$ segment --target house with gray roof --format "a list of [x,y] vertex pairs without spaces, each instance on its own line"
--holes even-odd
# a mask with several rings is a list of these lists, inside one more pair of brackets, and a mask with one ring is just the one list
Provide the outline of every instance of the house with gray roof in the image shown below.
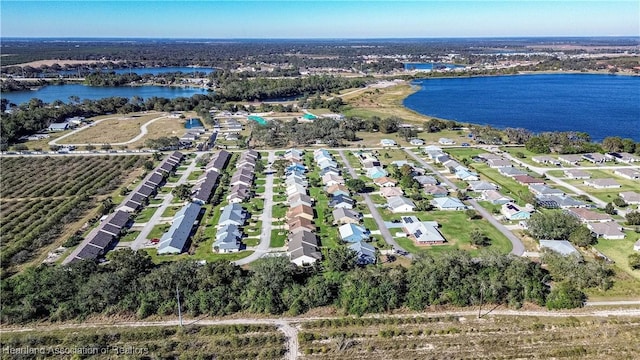
[[482,192],[490,190],[497,190],[498,188],[499,187],[494,184],[486,181],[469,181],[469,190],[477,192]]
[[334,219],[334,223],[336,224],[359,223],[362,217],[360,213],[357,212],[350,209],[342,208],[335,208],[332,213]]
[[363,241],[358,242],[354,243],[347,248],[353,251],[357,254],[356,263],[359,265],[365,265],[374,264],[377,262],[376,249],[370,244]]
[[539,250],[548,249],[564,256],[576,256],[580,257],[580,253],[571,243],[566,240],[539,240]]
[[442,197],[438,198],[431,199],[431,204],[439,210],[454,210],[452,211],[461,210],[465,210],[467,206],[458,199],[451,197]]
[[403,196],[394,196],[396,197],[391,197],[387,199],[388,203],[387,203],[389,210],[393,212],[393,213],[410,212],[414,211],[415,205],[413,201]]
[[426,245],[441,244],[447,242],[438,229],[439,225],[436,221],[421,221],[415,216],[402,216],[402,227],[407,236],[411,239],[418,245]]
[[599,178],[597,179],[588,179],[583,181],[585,185],[598,189],[619,188],[621,187],[620,183],[619,183],[613,179],[609,178]]
[[187,241],[190,236],[195,223],[200,215],[201,205],[194,203],[189,203],[176,213],[170,228],[161,238],[158,247],[157,254],[178,254],[184,251],[187,243]]
[[223,207],[217,227],[220,228],[226,225],[230,225],[231,224],[239,226],[243,225],[247,217],[247,213],[242,206],[236,203],[234,203]]
[[213,244],[213,250],[219,253],[228,253],[239,252],[241,244],[240,239],[242,238],[243,234],[237,226],[232,224],[228,224],[218,229],[216,236],[216,240]]

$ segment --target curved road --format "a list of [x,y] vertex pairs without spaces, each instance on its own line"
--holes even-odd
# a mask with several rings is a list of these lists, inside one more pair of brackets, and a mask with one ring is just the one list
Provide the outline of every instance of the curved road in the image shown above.
[[[512,244],[512,249],[511,253],[518,256],[522,256],[524,254],[525,250],[524,246],[521,240],[496,219],[485,209],[474,200],[467,200],[474,208],[477,211],[506,237],[509,239]],[[449,186],[452,190],[458,190],[457,186],[447,178],[421,158],[419,157],[413,152],[407,149],[403,150],[426,168],[433,172],[440,180]]]
[[[404,256],[412,260],[413,255],[408,252],[399,245],[395,240],[386,226],[375,205],[368,194],[362,193],[360,194],[364,199],[385,241],[395,249],[402,251],[408,255]],[[359,177],[349,162],[342,149],[338,151],[344,164],[350,174],[354,179]]]
[[[48,145],[71,146],[80,146],[93,145],[89,143],[85,143],[69,144],[68,143],[62,144],[58,144],[58,141],[68,137],[88,128],[92,127],[99,123],[108,120],[119,119],[123,117],[112,117],[98,120],[89,125],[84,126],[73,131],[49,142]],[[140,126],[140,134],[129,140],[124,142],[116,143],[108,143],[111,145],[126,145],[137,141],[144,137],[148,132],[147,126],[158,120],[163,119],[168,117],[168,115],[164,115],[159,117],[152,119]]]

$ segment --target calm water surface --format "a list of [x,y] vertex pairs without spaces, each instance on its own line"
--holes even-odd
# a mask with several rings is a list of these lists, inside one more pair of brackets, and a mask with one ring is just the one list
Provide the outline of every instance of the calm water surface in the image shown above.
[[493,126],[498,128],[513,127],[525,128],[535,132],[550,131],[580,131],[589,133],[594,140],[600,140],[608,136],[621,136],[640,141],[640,77],[584,74],[541,74],[535,75],[501,76],[465,78],[427,79],[414,81],[421,89],[404,100],[405,106],[424,115],[466,122]]
[[64,102],[69,102],[69,96],[78,96],[81,101],[85,99],[93,100],[115,96],[129,98],[136,96],[146,99],[152,97],[160,97],[172,99],[178,97],[190,97],[195,94],[207,94],[206,89],[196,88],[168,87],[158,86],[118,87],[95,87],[76,84],[66,84],[64,85],[55,85],[43,87],[36,91],[22,91],[18,92],[2,93],[2,97],[7,99],[11,102],[17,104],[27,102],[33,98],[38,98],[47,103],[57,100]]

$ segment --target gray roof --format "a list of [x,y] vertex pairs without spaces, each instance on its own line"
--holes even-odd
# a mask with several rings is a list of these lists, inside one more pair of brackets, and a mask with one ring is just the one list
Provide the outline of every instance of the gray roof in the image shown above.
[[109,224],[107,223],[108,224],[103,224],[102,228],[102,232],[103,231],[107,233],[115,235],[114,236],[119,234],[122,228],[114,225],[113,224]]
[[301,257],[306,255],[307,256],[317,259],[321,259],[322,257],[321,253],[318,251],[316,247],[309,245],[304,245],[300,247],[291,252],[290,253],[290,260],[294,260]]
[[148,186],[145,184],[147,183],[143,184],[138,188],[137,192],[146,197],[150,196],[151,195],[156,191],[155,186]]
[[158,254],[167,253],[178,253],[182,252],[191,233],[194,224],[200,214],[201,206],[195,203],[189,203],[182,208],[174,217],[171,227],[162,237],[159,244],[158,249]]
[[243,225],[245,218],[245,210],[239,204],[235,203],[234,204],[230,204],[226,206],[222,209],[222,212],[219,220],[219,224],[232,223],[238,225]]
[[208,201],[212,194],[217,182],[219,174],[216,172],[208,172],[204,180],[200,185],[195,191],[193,198],[197,200],[201,201],[205,203]]
[[111,224],[121,228],[123,227],[129,222],[130,218],[130,214],[126,212],[122,211],[118,211],[113,214],[113,216],[108,222]]
[[311,246],[318,247],[318,241],[316,235],[312,232],[308,230],[304,229],[302,231],[298,231],[293,234],[289,235],[288,251],[293,251],[304,244],[313,245]]
[[573,255],[579,255],[578,250],[569,242],[565,240],[540,240],[539,245],[540,249],[547,248],[564,256]]
[[159,185],[164,179],[164,177],[160,174],[156,172],[151,175],[147,181],[147,183],[150,183],[155,185]]
[[215,169],[219,171],[220,171],[225,168],[229,159],[231,155],[228,151],[224,150],[220,150],[219,152],[214,153],[206,167],[208,169]]
[[344,217],[347,217],[352,219],[359,220],[359,215],[360,214],[355,211],[349,209],[343,208],[338,208],[332,211],[334,219],[338,220]]
[[101,249],[90,244],[86,244],[75,257],[86,260],[93,260],[97,259],[100,254],[102,253],[102,249]]
[[391,209],[395,209],[399,207],[404,205],[408,205],[415,208],[415,204],[409,199],[405,197],[401,196],[396,196],[388,199],[388,204]]
[[113,240],[114,239],[113,235],[110,234],[103,231],[98,231],[93,238],[91,238],[88,242],[98,248],[103,249],[109,246]]

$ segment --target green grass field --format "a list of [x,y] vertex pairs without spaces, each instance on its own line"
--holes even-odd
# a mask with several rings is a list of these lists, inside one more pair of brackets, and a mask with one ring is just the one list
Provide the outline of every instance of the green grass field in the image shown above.
[[271,231],[270,247],[273,248],[277,248],[284,247],[285,245],[286,240],[287,236],[286,234],[286,230],[275,229]]
[[149,221],[154,214],[158,209],[159,208],[151,207],[146,207],[137,215],[134,221],[137,223],[144,223]]

